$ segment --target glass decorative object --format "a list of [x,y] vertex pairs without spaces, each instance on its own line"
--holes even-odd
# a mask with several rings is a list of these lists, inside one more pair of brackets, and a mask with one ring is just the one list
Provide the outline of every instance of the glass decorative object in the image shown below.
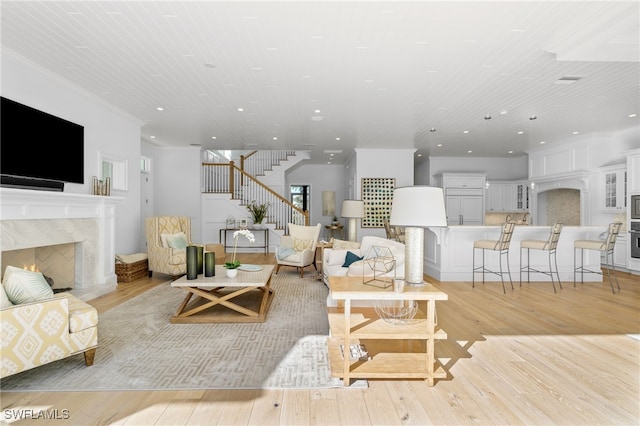
[[[393,281],[395,277],[395,267],[396,261],[389,247],[379,246],[372,246],[364,257],[363,264],[363,284],[369,285],[381,288],[387,288],[393,285]],[[392,270],[394,274],[389,274]]]
[[186,249],[186,260],[187,280],[191,280],[196,279],[198,274],[197,263],[197,246],[188,246]]
[[203,273],[204,269],[204,247],[200,245],[201,246],[196,246],[197,248],[197,273],[198,275]]
[[213,252],[207,252],[204,254],[205,258],[205,277],[210,277],[215,276],[215,253]]

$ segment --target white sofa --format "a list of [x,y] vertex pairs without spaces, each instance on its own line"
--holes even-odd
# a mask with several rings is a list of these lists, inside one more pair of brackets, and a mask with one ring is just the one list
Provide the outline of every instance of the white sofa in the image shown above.
[[[371,262],[367,262],[366,259],[379,255],[380,249],[377,254],[373,247],[379,247],[388,248],[390,251],[382,250],[382,255],[386,255],[390,252],[394,260],[393,264],[377,262],[376,267],[376,275],[380,274],[382,276],[400,278],[404,277],[404,268],[405,244],[396,241],[374,236],[365,236],[360,244],[359,248],[325,248],[323,254],[323,261],[322,268],[324,281],[328,286],[328,276],[369,276],[374,275]],[[352,263],[347,267],[343,266],[345,262],[348,252],[351,252],[359,257],[363,257],[363,260],[359,260]],[[338,243],[334,247],[339,247]]]

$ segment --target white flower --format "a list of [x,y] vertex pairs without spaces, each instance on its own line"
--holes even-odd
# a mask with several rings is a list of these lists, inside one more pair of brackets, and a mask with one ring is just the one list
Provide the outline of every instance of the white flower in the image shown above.
[[233,233],[233,237],[236,239],[241,235],[242,235],[247,238],[247,240],[254,244],[255,240],[255,237],[251,231],[247,229],[242,229],[244,230],[238,230]]

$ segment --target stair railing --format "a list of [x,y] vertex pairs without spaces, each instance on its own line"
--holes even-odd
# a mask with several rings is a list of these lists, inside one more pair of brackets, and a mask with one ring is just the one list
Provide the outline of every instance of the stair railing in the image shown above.
[[298,208],[285,198],[249,174],[237,167],[232,160],[230,163],[202,163],[202,193],[230,193],[232,199],[239,200],[242,205],[247,205],[254,201],[258,204],[269,204],[269,208],[265,222],[274,223],[277,229],[286,229],[287,223],[291,223],[309,226],[309,213]]
[[253,151],[247,155],[240,158],[240,169],[255,177],[265,175],[265,171],[272,171],[273,167],[288,159],[289,156],[295,155],[295,150],[262,150],[258,151]]

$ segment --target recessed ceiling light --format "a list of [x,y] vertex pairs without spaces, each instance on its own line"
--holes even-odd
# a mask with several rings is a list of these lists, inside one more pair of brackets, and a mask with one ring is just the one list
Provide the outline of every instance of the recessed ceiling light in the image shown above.
[[331,163],[331,161],[329,161],[326,163],[330,165]]
[[417,154],[418,157],[422,157],[422,154],[420,153]]
[[573,131],[572,134],[575,135],[580,133],[577,131]]
[[150,136],[151,139],[155,139],[157,137],[153,135]]
[[489,120],[493,118],[492,117],[491,115],[485,115],[484,118],[485,120]]
[[519,131],[516,133],[520,135],[524,134],[524,131]]
[[506,110],[502,110],[501,112],[500,110],[500,115],[504,115],[508,114],[508,111]]
[[636,117],[638,115],[634,113],[630,114],[627,116],[630,118]]
[[431,127],[430,132],[436,132],[436,128],[432,128]]
[[238,110],[236,111],[243,112],[244,110],[244,108],[240,107],[236,109]]
[[469,132],[470,131],[466,130],[462,132],[465,134],[468,134]]
[[515,151],[511,150],[507,152],[510,154],[513,154],[514,152]]
[[472,150],[468,150],[467,153],[472,153],[473,151]]
[[216,136],[212,136],[211,139],[215,139],[214,140],[218,138]]
[[313,111],[316,113],[320,113],[322,111],[318,109],[317,109]]
[[547,141],[541,141],[538,143],[543,144],[547,143],[545,142]]
[[537,116],[535,115],[533,115],[529,117],[529,120],[536,120],[537,118]]
[[157,107],[156,109],[159,111],[163,111],[165,109],[162,107]]
[[278,140],[278,137],[273,136],[275,137],[271,138],[274,140]]
[[340,137],[336,137],[335,139],[336,141],[340,141],[342,139]]
[[437,147],[441,147],[444,145],[440,144],[437,144]]
[[333,157],[335,155],[332,153],[330,153],[330,157]]

